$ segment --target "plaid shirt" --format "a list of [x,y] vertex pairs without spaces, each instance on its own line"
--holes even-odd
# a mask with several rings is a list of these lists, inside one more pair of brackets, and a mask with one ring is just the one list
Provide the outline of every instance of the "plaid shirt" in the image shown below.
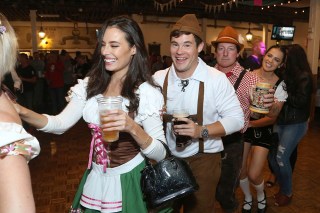
[[[250,113],[251,113],[249,109],[250,105],[250,88],[251,88],[257,84],[258,80],[257,76],[251,73],[252,72],[247,72],[243,77],[237,90],[236,93],[241,105],[242,109],[244,113],[244,119],[245,121],[244,126],[241,132],[244,133],[248,127],[248,126],[250,119]],[[227,76],[230,82],[234,85],[239,77],[240,74],[244,68],[237,62],[236,64],[228,74]],[[214,67],[219,70],[218,64]]]

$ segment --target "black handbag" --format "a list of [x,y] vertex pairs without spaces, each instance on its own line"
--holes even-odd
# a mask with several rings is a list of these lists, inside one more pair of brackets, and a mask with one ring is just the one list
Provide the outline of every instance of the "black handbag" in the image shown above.
[[147,157],[146,160],[146,166],[141,172],[141,186],[142,192],[149,207],[154,208],[164,206],[172,201],[188,195],[196,191],[199,187],[193,175],[191,170],[186,161],[182,159],[172,156],[172,155],[167,145],[162,142],[167,151],[167,157],[161,161],[153,165]]

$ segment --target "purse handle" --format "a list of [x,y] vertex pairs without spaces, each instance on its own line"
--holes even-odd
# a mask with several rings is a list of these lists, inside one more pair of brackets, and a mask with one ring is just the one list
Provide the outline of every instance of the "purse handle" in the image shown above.
[[[173,156],[167,144],[165,143],[161,140],[157,139],[158,141],[162,143],[162,144],[166,150],[167,153],[165,158],[163,159],[169,158],[167,157],[171,157]],[[152,163],[151,163],[149,158],[146,156],[145,157],[147,166],[152,166]]]
[[166,157],[171,157],[172,155],[172,154],[167,144],[162,141],[163,140],[157,140],[160,141],[166,150],[167,154]]

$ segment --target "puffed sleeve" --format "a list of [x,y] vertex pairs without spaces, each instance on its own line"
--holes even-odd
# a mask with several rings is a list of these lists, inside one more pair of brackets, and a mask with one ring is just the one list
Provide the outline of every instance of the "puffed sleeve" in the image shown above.
[[88,80],[88,78],[87,78],[83,80],[79,79],[77,84],[73,87],[72,86],[70,90],[68,93],[68,97],[66,98],[69,103],[67,105],[61,113],[55,116],[52,116],[44,114],[48,119],[48,122],[46,126],[40,129],[39,130],[56,134],[61,134],[68,130],[70,128],[82,117],[83,113],[83,109],[86,103],[86,95],[87,95],[86,91]]
[[159,161],[165,157],[166,153],[165,149],[159,140],[166,142],[163,129],[162,112],[164,104],[163,96],[158,88],[153,87],[147,83],[143,83],[139,88],[138,92],[140,101],[138,111],[136,116],[135,121],[140,124],[143,128],[153,139],[151,144],[145,150],[141,150],[143,154],[152,159]]
[[40,151],[40,146],[38,140],[33,136],[26,132],[24,128],[20,125],[15,123],[0,122],[0,134],[1,138],[0,143],[0,147],[19,141],[23,141],[23,143],[31,146],[30,154],[27,159],[28,161],[39,155]]

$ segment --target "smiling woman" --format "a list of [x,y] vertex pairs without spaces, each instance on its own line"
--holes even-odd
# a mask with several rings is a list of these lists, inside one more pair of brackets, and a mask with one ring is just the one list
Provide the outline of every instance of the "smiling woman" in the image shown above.
[[[165,142],[161,114],[164,105],[163,96],[151,77],[151,72],[148,66],[148,59],[143,36],[139,24],[130,18],[122,16],[107,20],[103,25],[100,32],[97,45],[93,59],[94,63],[86,78],[78,80],[78,84],[71,88],[69,95],[70,102],[62,112],[55,116],[42,115],[18,105],[16,107],[22,119],[43,131],[58,134],[62,134],[76,123],[83,117],[92,133],[88,166],[81,181],[70,211],[75,212],[109,212],[112,208],[112,212],[135,213],[146,213],[148,210],[142,194],[140,183],[141,171],[145,166],[144,155],[156,161],[162,160],[166,155],[166,151],[160,140]],[[105,96],[121,96],[123,101],[119,109],[109,110],[100,116],[99,111],[98,100]],[[101,132],[119,131],[119,139],[111,143],[104,140]],[[169,210],[164,208],[164,212]]]
[[[240,186],[245,196],[243,204],[243,212],[250,212],[253,205],[253,197],[250,190],[250,182],[255,188],[257,195],[257,212],[262,213],[267,212],[267,199],[264,187],[264,180],[262,172],[269,152],[272,148],[276,146],[273,131],[273,124],[276,120],[288,96],[286,91],[284,82],[274,72],[283,66],[286,59],[286,49],[282,46],[272,46],[267,50],[262,62],[262,66],[250,73],[257,76],[259,80],[256,86],[256,90],[258,90],[258,85],[268,85],[275,89],[274,98],[276,100],[270,110],[266,109],[259,109],[254,106],[249,108],[252,110],[249,124],[250,128],[247,129],[244,135],[244,150],[241,174],[240,175]],[[263,99],[260,95],[259,100]],[[260,93],[262,90],[260,87]]]

